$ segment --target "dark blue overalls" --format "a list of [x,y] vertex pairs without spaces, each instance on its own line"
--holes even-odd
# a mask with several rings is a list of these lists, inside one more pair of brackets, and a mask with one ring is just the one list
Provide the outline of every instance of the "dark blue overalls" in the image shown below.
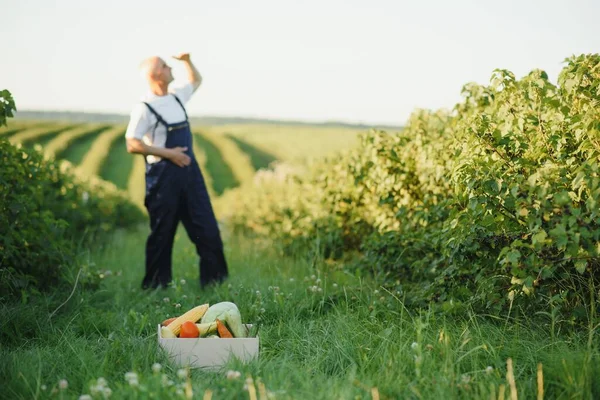
[[165,287],[172,281],[172,250],[174,238],[179,221],[182,222],[190,239],[195,245],[200,258],[199,267],[201,286],[224,280],[229,273],[223,250],[223,244],[202,173],[193,153],[193,141],[187,114],[183,105],[177,97],[173,95],[183,109],[186,119],[182,123],[168,124],[148,103],[144,103],[157,119],[155,130],[159,122],[167,128],[165,148],[187,147],[186,153],[192,160],[188,166],[180,167],[165,158],[153,164],[146,163],[146,186],[145,205],[149,213],[151,231],[146,244],[146,272],[142,284],[143,288]]

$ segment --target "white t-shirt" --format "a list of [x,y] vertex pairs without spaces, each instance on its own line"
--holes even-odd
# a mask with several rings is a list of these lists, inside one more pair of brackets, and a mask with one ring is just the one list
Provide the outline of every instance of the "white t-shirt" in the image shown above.
[[[185,115],[184,111],[173,95],[158,96],[150,92],[141,98],[141,103],[135,105],[130,115],[130,118],[125,135],[126,138],[135,138],[141,140],[148,145],[159,147],[165,147],[166,139],[166,127],[161,123],[157,123],[157,119],[154,115],[143,102],[147,102],[163,119],[166,123],[171,124],[177,123],[185,121]],[[174,93],[184,106],[189,101],[194,91],[193,85],[190,82],[180,87],[169,90],[169,93]],[[159,161],[160,157],[149,155],[147,158],[148,163],[153,163]],[[156,125],[153,135],[153,130]]]

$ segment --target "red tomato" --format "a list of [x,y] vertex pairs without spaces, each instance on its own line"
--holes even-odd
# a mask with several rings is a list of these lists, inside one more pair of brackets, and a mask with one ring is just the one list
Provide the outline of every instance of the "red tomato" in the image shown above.
[[185,321],[181,326],[180,334],[179,337],[182,338],[198,338],[199,336],[199,330],[195,323],[194,323],[190,321]]

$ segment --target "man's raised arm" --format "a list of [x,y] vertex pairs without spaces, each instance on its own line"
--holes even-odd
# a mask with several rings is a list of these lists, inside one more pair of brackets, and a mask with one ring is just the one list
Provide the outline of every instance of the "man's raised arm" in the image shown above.
[[172,57],[178,60],[183,62],[187,71],[188,77],[189,82],[193,85],[194,93],[198,88],[202,82],[202,78],[200,74],[192,62],[190,58],[190,53],[184,53]]

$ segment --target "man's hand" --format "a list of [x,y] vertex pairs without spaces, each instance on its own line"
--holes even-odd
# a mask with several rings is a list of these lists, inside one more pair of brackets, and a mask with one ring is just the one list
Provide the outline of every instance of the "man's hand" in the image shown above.
[[180,167],[188,166],[191,162],[191,158],[184,152],[187,150],[187,147],[177,147],[170,149],[168,158],[172,162]]
[[180,61],[184,61],[189,62],[190,60],[190,54],[188,53],[182,53],[176,56],[173,56],[173,58]]
[[172,57],[175,59],[184,62],[185,68],[186,68],[189,82],[193,85],[193,91],[195,92],[198,88],[202,82],[202,78],[200,74],[196,68],[193,64],[190,58],[190,53],[182,53],[178,55]]

